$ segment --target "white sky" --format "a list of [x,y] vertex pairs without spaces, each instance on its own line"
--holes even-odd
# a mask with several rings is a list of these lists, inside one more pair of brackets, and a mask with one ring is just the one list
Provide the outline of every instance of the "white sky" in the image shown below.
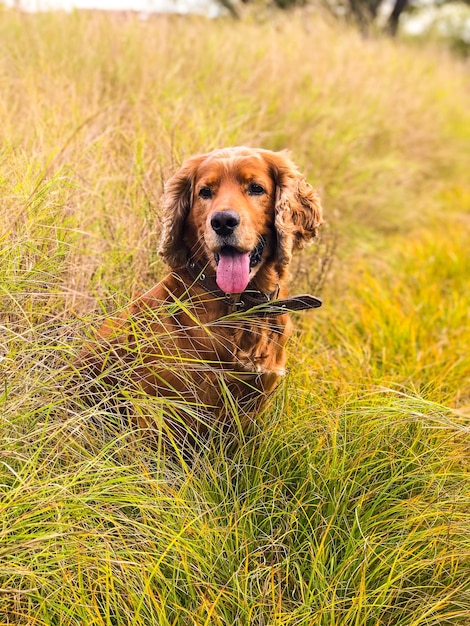
[[125,10],[131,10],[144,13],[149,12],[172,12],[185,13],[189,12],[200,13],[213,16],[216,5],[213,0],[3,0],[3,4],[11,7],[15,6],[25,11],[32,12],[44,10],[61,10],[70,11],[75,8],[80,9]]

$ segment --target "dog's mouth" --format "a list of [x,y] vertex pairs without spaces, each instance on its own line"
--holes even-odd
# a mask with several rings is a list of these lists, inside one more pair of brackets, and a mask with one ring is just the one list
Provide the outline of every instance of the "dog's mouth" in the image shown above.
[[246,288],[249,282],[250,270],[259,264],[262,260],[262,256],[266,241],[261,236],[257,245],[251,252],[242,252],[231,246],[223,246],[218,253],[213,254],[217,266],[216,277],[216,282],[220,289],[226,293],[242,293]]

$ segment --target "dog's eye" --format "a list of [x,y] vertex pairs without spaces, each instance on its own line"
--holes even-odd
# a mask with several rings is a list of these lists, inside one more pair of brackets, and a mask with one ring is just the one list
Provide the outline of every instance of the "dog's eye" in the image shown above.
[[250,183],[249,187],[248,188],[248,193],[251,195],[262,195],[266,193],[266,191],[263,186],[257,183]]
[[209,187],[205,186],[199,190],[198,195],[203,199],[211,199],[213,194],[212,195],[212,191]]

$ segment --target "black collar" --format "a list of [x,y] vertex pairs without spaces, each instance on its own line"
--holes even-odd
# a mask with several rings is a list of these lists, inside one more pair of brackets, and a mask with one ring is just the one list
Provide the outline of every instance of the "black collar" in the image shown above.
[[186,268],[193,280],[216,298],[224,301],[231,308],[231,312],[243,313],[249,311],[250,315],[265,317],[271,315],[279,315],[286,312],[304,310],[321,307],[322,302],[319,298],[306,294],[279,299],[279,285],[273,292],[267,293],[256,290],[247,289],[242,294],[226,294],[218,287],[214,275],[207,273],[208,265],[203,265],[190,258],[187,263]]

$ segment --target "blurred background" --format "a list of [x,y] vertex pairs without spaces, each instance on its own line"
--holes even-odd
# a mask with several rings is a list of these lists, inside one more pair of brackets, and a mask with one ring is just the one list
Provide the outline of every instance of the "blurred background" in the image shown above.
[[4,0],[3,5],[30,12],[52,10],[72,11],[72,9],[137,12],[143,20],[154,13],[198,14],[213,17],[227,14],[239,19],[247,5],[266,8],[275,7],[285,10],[295,7],[309,7],[328,11],[331,15],[355,23],[364,33],[373,30],[382,30],[394,36],[398,33],[416,38],[431,37],[445,40],[461,51],[467,52],[470,45],[470,0],[265,0],[22,0]]

